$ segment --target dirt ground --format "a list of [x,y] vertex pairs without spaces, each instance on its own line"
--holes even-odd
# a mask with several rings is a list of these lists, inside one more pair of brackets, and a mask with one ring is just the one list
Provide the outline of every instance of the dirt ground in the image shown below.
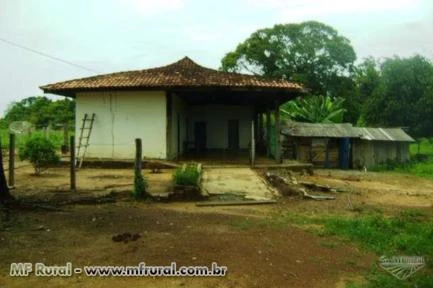
[[302,177],[306,180],[322,184],[327,184],[333,187],[343,187],[352,192],[351,195],[355,203],[385,206],[404,207],[425,207],[423,208],[433,207],[433,181],[428,179],[396,173],[382,173],[368,172],[366,173],[357,171],[329,170],[322,169],[316,171],[315,175]]
[[[346,193],[336,193],[337,199],[332,201],[308,201],[297,198],[283,198],[274,206],[197,207],[194,203],[183,202],[171,203],[146,203],[127,200],[107,204],[66,206],[63,211],[46,212],[38,211],[17,211],[12,213],[10,222],[0,224],[0,287],[235,287],[345,287],[345,280],[358,278],[366,272],[377,259],[376,255],[365,252],[356,246],[331,237],[320,236],[290,225],[279,228],[247,224],[285,211],[307,211],[318,214],[335,213],[354,213],[347,210],[349,205],[366,209],[378,207],[385,210],[403,209],[409,207],[417,207],[431,210],[433,202],[433,181],[415,177],[381,173],[363,173],[356,171],[319,170],[312,176],[296,176],[301,180],[316,182],[346,189]],[[143,261],[148,265],[167,265],[174,260],[180,265],[209,265],[214,262],[228,267],[228,274],[224,278],[186,277],[163,278],[123,277],[97,278],[82,275],[64,278],[58,277],[9,277],[9,269],[12,262],[41,262],[50,265],[72,262],[75,268],[85,265],[135,265]],[[24,166],[17,170],[15,196],[20,197],[36,196],[43,197],[68,192],[68,168],[55,168],[40,177],[32,176],[32,167]],[[77,173],[79,193],[104,194],[114,191],[128,195],[132,188],[132,171],[125,169],[82,169]],[[165,170],[159,174],[150,174],[146,171],[150,186],[154,193],[166,193],[170,188],[172,170]],[[142,237],[135,241],[126,243],[113,241],[112,236],[124,232],[139,233]]]
[[[74,206],[64,212],[22,213],[13,216],[14,225],[7,230],[0,233],[1,246],[0,255],[0,287],[121,287],[126,286],[137,287],[141,285],[145,287],[333,287],[343,277],[354,274],[369,267],[373,258],[354,247],[341,244],[337,249],[323,245],[324,240],[294,227],[288,227],[278,230],[255,228],[243,229],[236,226],[237,221],[244,220],[246,216],[237,216],[220,213],[214,209],[208,209],[198,215],[193,212],[182,212],[167,208],[170,204],[119,203],[94,206]],[[10,262],[39,262],[58,265],[71,261],[76,268],[85,265],[135,265],[141,262],[151,265],[167,265],[174,260],[180,265],[209,265],[214,262],[228,267],[228,275],[224,278],[91,278],[87,277],[53,278],[46,279],[34,276],[19,278],[8,277]],[[112,242],[112,235],[125,232],[139,233],[143,236],[138,241],[125,243]],[[197,209],[191,203],[182,203],[185,208]]]

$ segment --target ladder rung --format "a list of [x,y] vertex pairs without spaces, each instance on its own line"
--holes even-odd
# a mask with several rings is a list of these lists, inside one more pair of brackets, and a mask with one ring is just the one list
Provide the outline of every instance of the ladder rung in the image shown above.
[[[85,113],[83,118],[81,128],[80,126],[81,131],[80,135],[79,142],[76,148],[77,150],[76,164],[78,168],[81,167],[82,162],[83,162],[87,149],[89,145],[89,141],[92,130],[93,125],[95,118],[95,113],[93,113],[90,117],[88,113]],[[86,122],[90,122],[87,125]],[[88,132],[84,132],[85,129]]]

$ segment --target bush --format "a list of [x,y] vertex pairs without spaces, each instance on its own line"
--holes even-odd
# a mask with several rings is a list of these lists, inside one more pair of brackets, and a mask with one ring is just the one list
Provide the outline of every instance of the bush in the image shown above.
[[148,186],[147,180],[144,177],[141,173],[135,173],[134,182],[134,187],[133,194],[136,199],[143,199],[148,198],[149,195],[147,190]]
[[40,175],[42,171],[46,170],[49,166],[57,163],[60,161],[59,157],[56,153],[56,147],[52,141],[42,136],[36,135],[28,139],[20,150],[19,155],[21,160],[27,160],[31,162],[35,170],[35,175]]
[[196,163],[189,163],[191,164],[181,166],[177,168],[173,176],[174,183],[175,185],[190,186],[198,186],[199,184],[200,172]]
[[202,199],[203,195],[201,193],[200,181],[201,177],[201,164],[191,163],[189,165],[185,164],[181,167],[177,168],[173,175],[174,189],[174,193],[170,195],[170,200],[187,200]]

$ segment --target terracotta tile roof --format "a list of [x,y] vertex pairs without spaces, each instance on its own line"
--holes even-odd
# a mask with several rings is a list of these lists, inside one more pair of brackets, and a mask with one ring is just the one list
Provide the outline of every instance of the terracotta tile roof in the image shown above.
[[189,58],[186,57],[178,61],[169,65],[156,68],[141,70],[121,72],[95,76],[50,84],[39,87],[46,93],[51,93],[63,95],[73,95],[78,91],[106,90],[107,89],[131,89],[135,88],[139,89],[172,88],[196,88],[203,87],[228,88],[232,87],[252,89],[271,89],[302,92],[304,89],[301,85],[284,80],[268,79],[263,77],[233,73],[224,72],[200,66]]

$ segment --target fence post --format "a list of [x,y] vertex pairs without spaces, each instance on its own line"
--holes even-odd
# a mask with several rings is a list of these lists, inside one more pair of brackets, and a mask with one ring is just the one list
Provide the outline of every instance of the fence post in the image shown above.
[[136,138],[135,141],[136,147],[135,166],[135,175],[141,174],[142,170],[142,142],[140,138]]
[[9,139],[9,185],[10,187],[14,187],[15,183],[15,139],[15,134],[11,133],[10,132]]
[[71,136],[70,139],[70,187],[71,191],[76,191],[76,178],[75,151],[75,140],[74,136]]
[[255,128],[255,124],[253,119],[251,122],[251,164],[251,168],[254,168],[255,162]]
[[66,154],[69,150],[69,142],[68,144],[69,136],[69,127],[68,123],[65,123],[63,126],[63,135],[64,139],[62,147],[62,154]]

